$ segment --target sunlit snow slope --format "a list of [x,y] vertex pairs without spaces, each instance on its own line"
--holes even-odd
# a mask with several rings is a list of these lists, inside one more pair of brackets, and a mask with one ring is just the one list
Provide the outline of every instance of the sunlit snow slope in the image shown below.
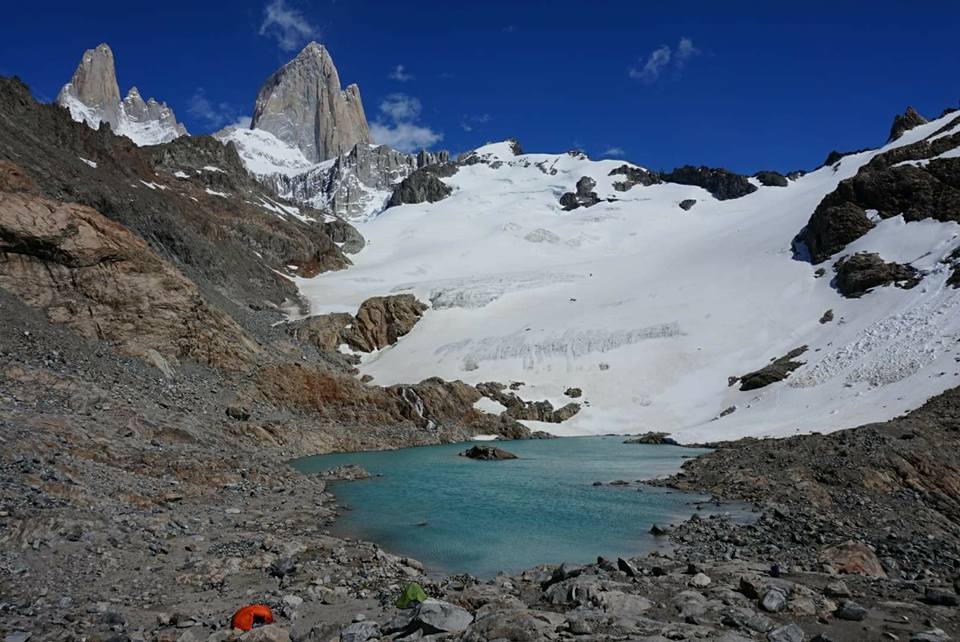
[[[700,188],[667,183],[615,192],[609,172],[623,162],[591,161],[582,156],[534,154],[514,156],[506,142],[478,149],[488,162],[464,166],[447,181],[455,193],[438,203],[394,207],[358,227],[369,242],[349,269],[298,282],[316,312],[354,311],[369,296],[410,291],[433,307],[398,345],[366,357],[361,369],[381,384],[417,381],[432,375],[469,382],[523,380],[522,397],[565,403],[564,388],[580,386],[589,405],[567,422],[534,427],[569,434],[664,430],[685,441],[833,430],[891,417],[919,405],[930,395],[959,384],[956,341],[960,333],[960,290],[943,286],[948,272],[937,261],[960,243],[960,227],[953,223],[885,221],[840,254],[878,250],[887,261],[909,262],[929,273],[915,289],[879,288],[860,299],[844,299],[830,286],[830,276],[815,279],[813,266],[792,258],[791,242],[823,197],[880,151],[928,137],[949,120],[941,119],[916,128],[882,150],[856,154],[790,182],[789,187],[764,187],[742,198],[720,202]],[[803,344],[810,345],[802,366],[786,381],[747,393],[728,385],[728,377],[747,373]],[[565,213],[557,202],[583,175],[595,178],[599,196],[619,199]],[[834,323],[817,322],[827,309],[834,310]],[[688,212],[677,204],[690,197],[698,203]],[[733,405],[736,411],[720,419],[718,414]]]

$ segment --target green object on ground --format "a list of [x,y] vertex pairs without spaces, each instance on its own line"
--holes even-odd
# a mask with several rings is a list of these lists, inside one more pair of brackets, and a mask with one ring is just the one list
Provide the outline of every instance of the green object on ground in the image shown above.
[[395,604],[397,608],[404,609],[412,607],[419,603],[424,602],[428,597],[423,588],[417,583],[410,583],[405,588],[398,598]]

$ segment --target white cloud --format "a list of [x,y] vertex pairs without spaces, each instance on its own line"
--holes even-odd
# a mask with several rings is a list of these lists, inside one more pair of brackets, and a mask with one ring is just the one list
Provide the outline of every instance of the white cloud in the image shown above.
[[252,123],[252,118],[249,116],[239,116],[232,124],[232,125],[242,129],[249,129]]
[[630,77],[642,80],[646,82],[653,82],[658,79],[663,68],[669,64],[671,57],[671,47],[664,45],[651,52],[642,68],[631,68],[629,72]]
[[407,153],[430,147],[443,139],[443,134],[435,131],[429,127],[418,122],[422,106],[417,98],[403,94],[397,93],[389,96],[380,103],[381,118],[371,123],[370,128],[371,137],[376,142]]
[[701,53],[690,38],[681,37],[675,49],[667,45],[663,45],[652,51],[647,57],[642,67],[631,67],[628,72],[629,77],[641,80],[647,83],[652,83],[658,80],[662,74],[669,69],[679,72],[689,60]]
[[443,139],[442,133],[436,132],[428,127],[410,123],[395,123],[391,125],[380,122],[373,122],[370,127],[371,136],[376,143],[387,145],[402,152],[411,153],[423,148],[429,148]]
[[412,121],[418,118],[422,108],[420,101],[416,98],[405,94],[397,93],[389,95],[380,105],[380,111],[396,122],[403,121]]
[[676,58],[678,65],[682,66],[684,62],[701,53],[699,49],[694,46],[693,42],[690,38],[682,37],[680,40],[676,49]]
[[625,155],[625,151],[622,147],[612,146],[603,151],[602,155],[608,157],[621,157]]
[[415,77],[407,71],[406,67],[402,64],[398,64],[388,77],[393,80],[400,82],[406,82],[413,79]]
[[285,51],[294,51],[310,40],[318,36],[318,29],[309,23],[299,10],[287,6],[285,0],[273,0],[264,7],[264,19],[259,31],[259,35],[264,35],[274,38],[281,49]]

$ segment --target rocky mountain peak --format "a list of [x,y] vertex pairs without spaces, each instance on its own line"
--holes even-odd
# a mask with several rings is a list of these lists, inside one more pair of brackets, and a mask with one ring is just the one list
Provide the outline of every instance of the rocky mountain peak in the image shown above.
[[85,51],[80,63],[69,82],[58,93],[57,104],[67,108],[75,121],[84,122],[92,128],[98,128],[103,121],[109,123],[113,131],[128,138],[138,145],[152,145],[170,141],[188,133],[183,125],[177,122],[174,113],[166,104],[151,98],[145,102],[136,86],[132,87],[122,101],[116,76],[114,55],[108,44],[100,44],[94,49]]
[[[107,44],[103,43],[92,49],[86,50],[69,83],[62,88],[57,99],[58,104],[69,107],[75,120],[83,120],[96,129],[102,120],[108,122],[116,130],[119,119],[120,94],[116,76],[113,52]],[[77,118],[79,107],[86,107],[87,111]]]
[[269,132],[282,141],[300,149],[310,161],[317,162],[329,159],[348,152],[359,143],[369,143],[371,139],[358,88],[354,83],[342,90],[338,72],[326,48],[319,43],[310,42],[296,57],[273,74],[264,82],[257,96],[251,127]]
[[907,131],[925,123],[929,121],[916,111],[912,106],[908,106],[904,113],[896,115],[892,124],[890,134],[887,142],[893,141],[901,136]]

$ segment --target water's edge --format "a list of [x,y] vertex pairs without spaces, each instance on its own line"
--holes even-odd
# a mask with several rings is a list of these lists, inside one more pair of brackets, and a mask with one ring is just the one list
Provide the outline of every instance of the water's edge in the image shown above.
[[[703,492],[682,490],[665,481],[680,471],[686,460],[706,454],[712,450],[681,445],[619,445],[626,436],[621,435],[599,437],[562,437],[548,441],[572,443],[576,440],[616,440],[619,448],[626,452],[650,448],[659,453],[664,449],[675,450],[683,449],[700,451],[693,455],[678,456],[669,470],[661,470],[655,475],[632,480],[624,487],[614,487],[609,483],[613,479],[597,480],[605,482],[603,492],[618,493],[640,492],[651,498],[669,496],[667,502],[684,508],[671,511],[669,521],[657,522],[659,526],[672,527],[690,520],[695,514],[705,519],[713,515],[723,515],[743,524],[756,518],[751,506],[741,502],[720,499]],[[337,537],[373,542],[390,554],[418,559],[431,575],[446,575],[464,572],[463,568],[449,568],[430,559],[424,560],[422,555],[411,554],[408,548],[391,541],[391,537],[377,537],[368,527],[357,524],[352,511],[365,509],[364,501],[348,501],[344,496],[349,496],[354,485],[374,483],[376,480],[335,480],[328,482],[328,490],[335,498],[337,513],[331,534]],[[336,460],[354,458],[372,454],[391,455],[396,453],[422,451],[426,449],[465,449],[478,443],[474,440],[455,443],[376,450],[336,453],[300,458],[289,461],[290,465],[303,474],[313,474],[330,467],[320,468],[310,464],[332,458],[331,464],[357,463]],[[625,538],[622,552],[623,556],[640,556],[655,552],[666,553],[675,549],[668,536],[650,538],[648,527],[637,527],[630,532],[630,546]],[[501,572],[514,573],[545,564],[559,564],[570,559],[566,555],[559,554],[548,559],[539,559],[534,563],[491,568],[484,572],[469,573],[478,577],[491,577]],[[530,443],[530,439],[512,442],[499,440],[491,443],[509,450],[512,444]],[[502,462],[474,462],[485,467],[502,465]],[[408,528],[409,524],[395,523],[396,529]],[[588,561],[584,556],[577,563],[584,563]],[[589,561],[596,561],[596,555],[591,555]],[[640,547],[633,540],[645,542]],[[583,486],[597,486],[592,482]],[[630,502],[615,502],[622,505]]]

